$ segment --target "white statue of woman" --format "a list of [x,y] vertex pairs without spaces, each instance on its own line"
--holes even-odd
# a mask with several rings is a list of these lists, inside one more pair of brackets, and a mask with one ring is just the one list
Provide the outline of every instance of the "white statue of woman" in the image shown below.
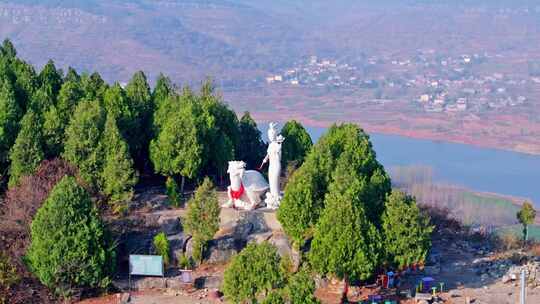
[[270,190],[266,195],[265,202],[268,208],[273,209],[277,209],[279,206],[281,198],[280,191],[279,182],[281,171],[281,154],[282,144],[285,138],[281,135],[277,135],[278,133],[276,129],[276,123],[271,123],[268,132],[268,137],[270,142],[267,151],[267,155],[263,161],[263,165],[267,162],[269,162],[269,169],[268,174]]

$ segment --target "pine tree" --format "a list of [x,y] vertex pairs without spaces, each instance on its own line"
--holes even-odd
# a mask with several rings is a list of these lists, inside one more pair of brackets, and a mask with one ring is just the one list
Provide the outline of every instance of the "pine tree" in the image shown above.
[[119,204],[129,201],[133,195],[133,188],[137,181],[136,174],[133,167],[133,162],[129,154],[128,146],[121,136],[113,116],[107,114],[107,118],[101,144],[103,150],[105,154],[104,165],[103,171],[101,177],[102,190],[109,198],[111,202],[118,207]]
[[380,217],[383,210],[386,196],[391,190],[391,181],[381,164],[377,161],[368,136],[357,126],[353,124],[333,125],[310,151],[303,164],[292,176],[287,183],[284,196],[277,214],[279,220],[288,236],[298,245],[302,245],[304,240],[310,237],[322,211],[325,205],[325,196],[334,177],[334,172],[341,161],[342,167],[346,168],[354,179],[363,181],[362,188],[359,192],[364,210],[365,215],[369,221],[374,223],[377,228],[380,224]]
[[[19,121],[22,115],[22,110],[16,100],[14,88],[11,85],[7,80],[0,80],[0,164],[4,169],[7,164],[9,152],[15,141],[19,126]],[[7,172],[0,172],[2,175]]]
[[63,76],[61,70],[57,70],[53,60],[49,60],[40,73],[38,77],[40,84],[40,88],[44,89],[53,99],[55,99],[62,85],[63,81]]
[[152,98],[155,109],[159,109],[162,104],[171,96],[175,94],[175,89],[173,84],[170,78],[160,73],[156,82],[156,85],[152,93]]
[[193,236],[194,259],[202,263],[202,255],[207,242],[212,239],[219,228],[220,218],[220,208],[217,196],[212,183],[209,178],[205,178],[202,184],[197,189],[193,198],[187,203],[187,214],[185,222],[186,231]]
[[311,149],[313,145],[311,138],[307,132],[304,128],[299,122],[293,120],[287,122],[283,127],[281,131],[282,136],[284,136],[286,140],[284,141],[282,149],[282,163],[285,168],[290,163],[291,163],[298,167],[302,165],[304,159]]
[[205,154],[208,159],[204,162],[206,165],[206,172],[212,172],[214,169],[218,176],[222,177],[227,166],[227,162],[235,158],[235,151],[239,144],[238,141],[239,136],[238,125],[238,120],[234,111],[230,110],[215,93],[213,85],[211,81],[207,80],[203,85],[201,89],[200,100],[204,111],[209,120],[208,126],[209,134],[207,134],[207,142],[206,146],[209,153]]
[[11,161],[9,186],[12,187],[16,185],[21,177],[32,173],[38,166],[44,158],[42,143],[41,123],[39,117],[34,112],[30,110],[23,117],[21,121],[21,128],[18,134],[9,156]]
[[346,170],[340,170],[334,173],[334,183],[330,185],[329,190],[325,198],[325,207],[316,226],[309,254],[310,263],[318,273],[325,275],[332,275],[343,280],[347,283],[351,281],[365,280],[372,276],[380,261],[382,248],[381,240],[378,232],[374,225],[368,220],[363,208],[364,204],[360,200],[363,185],[363,181],[356,178]]
[[67,126],[69,120],[73,114],[76,107],[79,102],[83,97],[83,93],[80,82],[71,80],[67,80],[62,86],[59,93],[57,103],[57,109],[62,120],[64,126]]
[[78,104],[75,110],[74,114],[66,130],[66,139],[64,149],[63,158],[72,163],[78,166],[82,178],[96,191],[99,187],[103,165],[104,157],[104,153],[100,143],[105,121],[105,114],[98,101],[83,101]]
[[154,166],[155,171],[167,176],[171,176],[178,175],[182,176],[181,192],[183,192],[184,178],[193,178],[197,176],[202,166],[205,125],[200,122],[199,118],[201,115],[200,105],[191,100],[183,100],[182,104],[179,108],[179,112],[169,117],[156,138],[154,138],[150,144],[150,158]]
[[291,277],[285,289],[286,291],[287,297],[290,303],[316,304],[320,302],[314,297],[315,291],[315,283],[308,271],[306,269],[302,269]]
[[126,130],[125,137],[129,145],[132,156],[139,165],[147,152],[149,137],[149,131],[151,128],[151,121],[153,109],[152,103],[151,92],[145,74],[141,71],[135,73],[126,87],[126,95],[129,100],[132,124],[132,128]]
[[238,159],[246,162],[248,168],[257,168],[261,163],[266,153],[266,148],[261,136],[261,132],[258,128],[256,123],[250,116],[249,112],[245,112],[239,122],[239,144],[237,154]]
[[77,72],[74,68],[70,67],[69,67],[67,72],[64,78],[64,83],[69,82],[76,83],[80,83],[81,79],[80,75]]
[[70,296],[77,288],[84,287],[88,288],[107,287],[111,281],[110,276],[114,272],[115,254],[110,237],[103,223],[86,190],[77,184],[75,178],[66,176],[54,187],[49,196],[32,221],[31,230],[31,243],[26,256],[31,270],[39,279],[42,283],[64,297]]
[[387,198],[385,209],[382,219],[382,229],[387,257],[390,263],[400,268],[414,264],[424,262],[431,245],[431,234],[433,227],[429,225],[429,219],[422,215],[413,198],[395,189]]
[[15,48],[11,41],[9,39],[5,39],[2,44],[0,51],[0,54],[3,56],[10,58],[15,58],[17,55],[17,53]]
[[89,100],[102,100],[104,92],[107,88],[107,84],[105,82],[101,77],[99,73],[95,72],[90,75],[83,74],[81,78],[81,82],[84,98],[84,99]]
[[252,243],[247,245],[239,254],[234,257],[225,270],[223,284],[223,293],[228,300],[234,303],[243,303],[249,301],[249,303],[255,303],[257,298],[263,294],[282,286],[284,282],[284,276],[279,267],[281,259],[275,247],[267,242],[259,244]]
[[45,153],[46,157],[50,159],[57,157],[61,154],[63,150],[64,136],[64,132],[66,120],[62,119],[56,107],[53,105],[50,106],[48,111],[44,113],[43,118],[43,135],[45,147]]

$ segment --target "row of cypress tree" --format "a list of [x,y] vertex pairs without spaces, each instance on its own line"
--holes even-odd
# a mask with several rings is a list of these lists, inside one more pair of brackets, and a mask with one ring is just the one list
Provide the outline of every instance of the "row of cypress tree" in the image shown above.
[[[44,159],[61,157],[78,167],[80,174],[91,190],[104,195],[119,208],[132,197],[134,187],[141,173],[160,174],[175,179],[198,179],[206,176],[223,177],[228,161],[235,159],[246,161],[251,169],[259,164],[265,153],[265,145],[254,120],[246,113],[239,119],[214,91],[211,81],[204,82],[198,94],[188,87],[178,88],[164,75],[159,76],[152,90],[143,72],[136,72],[125,87],[117,83],[109,85],[97,73],[80,75],[71,67],[65,74],[50,60],[38,74],[31,65],[17,57],[17,53],[10,40],[5,40],[0,49],[0,171],[3,183],[7,182],[10,187],[16,186],[21,177],[32,173]],[[311,139],[302,126],[293,121],[286,124],[284,131],[289,138],[284,149],[284,162],[293,161],[299,163],[311,147]]]

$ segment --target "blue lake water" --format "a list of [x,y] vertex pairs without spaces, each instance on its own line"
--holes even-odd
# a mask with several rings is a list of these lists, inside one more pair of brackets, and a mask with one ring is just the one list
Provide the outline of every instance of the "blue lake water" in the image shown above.
[[[387,168],[402,166],[421,165],[433,168],[434,181],[443,182],[466,187],[472,190],[496,193],[532,199],[536,206],[540,207],[540,157],[521,153],[477,147],[469,145],[417,139],[393,135],[371,134],[370,137],[377,155],[378,160]],[[325,128],[306,127],[314,142],[325,132]],[[267,125],[262,124],[263,134],[266,134]]]

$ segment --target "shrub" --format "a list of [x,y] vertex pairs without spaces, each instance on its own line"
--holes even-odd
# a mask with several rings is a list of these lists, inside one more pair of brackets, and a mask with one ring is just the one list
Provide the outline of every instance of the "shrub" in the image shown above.
[[223,291],[226,298],[234,303],[238,303],[246,301],[255,301],[257,297],[283,285],[284,278],[280,268],[280,257],[276,248],[267,242],[259,244],[249,244],[236,256],[232,260],[225,271],[223,285]]
[[[0,251],[0,292],[9,290],[10,287],[15,284],[20,280],[19,276],[17,275],[17,271],[16,267],[12,264],[10,260],[6,254]],[[3,303],[4,300],[0,293],[0,303]]]
[[196,261],[201,262],[206,243],[213,238],[214,234],[218,231],[220,220],[220,208],[216,193],[211,182],[207,177],[197,189],[193,198],[188,202],[187,209],[187,214],[185,222],[186,231],[192,235],[193,239],[193,256]]
[[315,287],[315,282],[307,271],[303,269],[291,277],[287,285],[286,290],[287,296],[291,304],[292,303],[315,304],[320,302],[314,297]]
[[181,196],[179,192],[177,183],[173,177],[167,177],[166,184],[166,193],[168,197],[169,201],[169,204],[175,207],[179,207],[180,206]]
[[44,204],[37,212],[31,226],[31,243],[26,257],[32,271],[42,283],[64,297],[70,297],[75,290],[82,288],[104,288],[110,284],[110,277],[114,269],[114,252],[109,235],[85,189],[78,185],[73,177],[64,177],[53,189]]
[[153,242],[154,247],[155,251],[158,255],[162,256],[163,260],[165,266],[168,266],[170,262],[170,245],[168,240],[164,232],[160,232],[154,237]]
[[184,269],[189,270],[194,268],[195,266],[195,264],[192,258],[190,257],[189,257],[183,253],[177,257],[178,261],[178,266],[182,269]]

